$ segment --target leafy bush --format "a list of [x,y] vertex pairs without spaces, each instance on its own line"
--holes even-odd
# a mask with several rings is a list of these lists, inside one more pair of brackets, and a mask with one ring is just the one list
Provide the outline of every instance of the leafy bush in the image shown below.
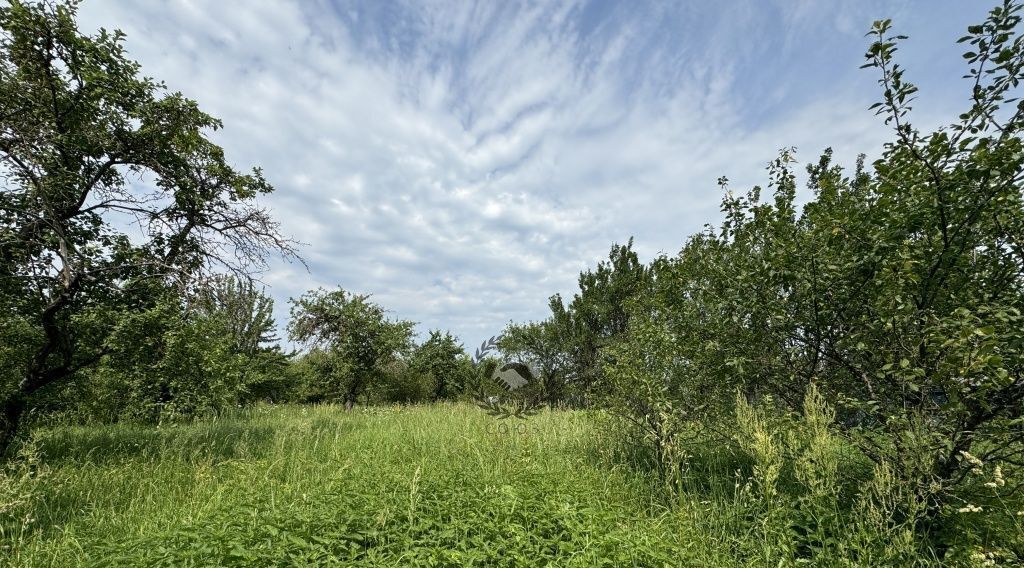
[[[742,393],[741,405],[768,395],[782,408],[799,409],[805,392],[812,386],[836,405],[839,426],[860,451],[900,484],[900,515],[939,544],[957,538],[948,529],[970,490],[971,454],[1008,472],[1024,459],[1024,248],[1024,202],[1019,181],[1024,178],[1024,105],[1014,95],[1024,72],[1024,42],[1018,38],[1021,7],[1008,1],[968,34],[972,106],[951,126],[925,135],[909,125],[909,104],[916,92],[892,57],[902,36],[893,36],[890,21],[876,21],[866,67],[878,69],[885,98],[875,106],[894,128],[895,137],[869,171],[860,160],[851,176],[832,163],[831,150],[806,169],[812,198],[801,210],[796,206],[797,182],[794,153],[786,149],[769,166],[771,201],[761,201],[761,188],[723,199],[724,223],[691,238],[677,257],[656,260],[652,293],[636,299],[628,336],[607,350],[605,373],[611,409],[641,427],[665,457],[680,437],[703,429],[707,440],[724,440],[721,417],[729,414],[735,391]],[[759,444],[748,449],[759,465],[762,497],[769,504],[776,465],[775,443],[758,430],[749,433]]]
[[[67,418],[104,421],[132,420],[153,423],[166,418],[214,415],[232,407],[270,398],[282,399],[290,389],[285,374],[286,358],[272,341],[273,322],[270,316],[272,301],[261,292],[227,277],[209,282],[202,297],[182,297],[175,289],[152,286],[150,304],[122,314],[109,314],[111,330],[104,343],[105,355],[93,366],[80,372],[80,379],[69,384],[44,390],[36,398],[34,407],[37,419],[56,413]],[[217,302],[209,302],[209,295],[216,293],[221,297]]]

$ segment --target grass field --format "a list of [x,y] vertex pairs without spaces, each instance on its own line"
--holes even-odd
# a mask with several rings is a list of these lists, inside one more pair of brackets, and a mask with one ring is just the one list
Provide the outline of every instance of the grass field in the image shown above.
[[64,427],[38,431],[35,446],[40,454],[31,460],[25,479],[7,491],[7,503],[22,500],[5,513],[4,550],[11,565],[52,566],[95,565],[139,566],[290,565],[425,565],[529,566],[546,564],[578,566],[678,565],[681,547],[705,546],[714,555],[715,542],[700,543],[679,532],[679,520],[660,501],[657,485],[647,476],[612,462],[593,419],[575,412],[546,412],[525,421],[499,421],[470,406],[366,409],[348,414],[333,406],[317,407],[260,407],[213,421],[157,428],[128,426]]
[[702,455],[689,455],[687,468],[670,489],[646,464],[641,446],[624,444],[601,414],[548,410],[527,419],[498,420],[469,405],[369,408],[346,413],[336,406],[260,406],[217,419],[156,427],[123,425],[38,427],[22,456],[0,476],[1,563],[14,566],[718,566],[809,566],[1013,565],[983,563],[1008,556],[990,551],[1019,542],[1020,520],[994,520],[990,512],[964,519],[976,534],[941,563],[918,543],[913,529],[896,518],[901,495],[883,474],[864,487],[873,500],[856,502],[835,480],[859,467],[843,445],[802,425],[815,441],[791,462],[777,453],[778,434],[761,434],[756,424],[746,438],[756,443],[753,462],[724,447],[706,448]]

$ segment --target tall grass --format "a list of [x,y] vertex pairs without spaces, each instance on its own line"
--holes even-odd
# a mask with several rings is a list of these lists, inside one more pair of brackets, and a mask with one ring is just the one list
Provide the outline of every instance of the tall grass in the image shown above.
[[[857,495],[844,495],[843,469],[850,465],[845,446],[829,434],[827,407],[811,398],[805,419],[795,430],[752,408],[741,406],[736,426],[738,445],[693,452],[668,485],[664,472],[652,467],[644,448],[624,439],[604,415],[550,410],[525,420],[496,420],[470,406],[368,408],[348,414],[333,406],[256,407],[213,420],[160,426],[56,426],[39,430],[0,479],[0,525],[4,563],[21,566],[232,566],[236,565],[481,566],[666,566],[899,565],[932,563],[910,526],[891,516],[900,494],[891,472],[879,471]],[[981,546],[962,556],[964,564],[994,558]]]
[[33,470],[12,481],[24,495],[4,513],[3,535],[8,561],[15,565],[162,565],[309,564],[526,566],[550,560],[582,566],[646,564],[672,558],[663,543],[675,540],[664,511],[657,507],[643,478],[600,462],[598,432],[581,413],[547,412],[523,422],[499,422],[468,406],[377,408],[347,414],[332,406],[312,407],[261,407],[224,418],[187,425],[60,427],[39,431],[29,448],[42,456]]

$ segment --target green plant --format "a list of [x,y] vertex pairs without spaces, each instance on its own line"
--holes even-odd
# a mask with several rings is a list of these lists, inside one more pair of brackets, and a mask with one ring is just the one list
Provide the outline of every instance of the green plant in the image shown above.
[[291,320],[288,325],[289,333],[294,340],[313,346],[315,355],[309,360],[320,377],[328,383],[327,391],[345,403],[346,409],[351,410],[357,399],[365,393],[368,386],[383,382],[391,365],[408,354],[412,347],[413,322],[402,320],[392,321],[387,318],[382,307],[369,301],[369,296],[351,294],[339,288],[335,291],[317,290],[311,291],[292,301]]
[[770,198],[758,186],[743,194],[732,193],[723,177],[722,224],[692,237],[677,256],[655,260],[651,292],[633,300],[627,334],[608,350],[603,374],[612,394],[606,406],[641,428],[658,447],[701,429],[713,435],[732,405],[736,390],[749,402],[769,395],[782,409],[799,410],[810,385],[835,404],[837,426],[864,456],[896,476],[917,499],[901,516],[924,516],[911,525],[934,540],[940,553],[954,544],[949,504],[963,501],[971,469],[961,458],[965,451],[1008,469],[1024,457],[1024,338],[1022,334],[1024,201],[1019,184],[1024,176],[1024,104],[1017,99],[1017,88],[1024,75],[1024,43],[1019,36],[1021,5],[1008,1],[991,11],[985,23],[967,28],[970,107],[948,127],[926,134],[911,126],[910,104],[918,93],[894,58],[900,41],[888,19],[874,23],[865,67],[878,70],[883,100],[874,106],[895,131],[893,139],[869,169],[862,157],[850,174],[833,163],[830,149],[806,168],[810,201],[798,208],[795,152],[785,149],[768,166]]
[[[0,157],[4,164],[4,189],[0,194],[0,311],[18,332],[19,349],[28,356],[4,359],[16,381],[5,380],[0,402],[0,452],[4,452],[19,430],[23,415],[49,390],[66,388],[109,352],[106,341],[116,328],[119,315],[149,309],[148,296],[154,282],[187,288],[199,275],[223,268],[244,276],[262,265],[269,254],[294,255],[294,243],[282,236],[268,212],[255,205],[255,197],[273,191],[259,170],[243,174],[228,165],[222,149],[207,138],[210,131],[221,127],[221,122],[200,110],[195,102],[140,74],[140,66],[126,57],[120,31],[83,35],[76,25],[77,2],[27,2],[15,0],[0,7]],[[129,187],[130,176],[152,175],[151,192],[138,192]],[[125,214],[141,220],[136,229],[126,229]]]

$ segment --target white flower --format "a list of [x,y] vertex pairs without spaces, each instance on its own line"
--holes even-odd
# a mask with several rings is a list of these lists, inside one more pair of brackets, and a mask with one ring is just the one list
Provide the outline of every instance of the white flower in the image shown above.
[[961,454],[965,460],[966,460],[971,464],[979,468],[983,466],[983,463],[980,459],[965,451],[961,451]]

